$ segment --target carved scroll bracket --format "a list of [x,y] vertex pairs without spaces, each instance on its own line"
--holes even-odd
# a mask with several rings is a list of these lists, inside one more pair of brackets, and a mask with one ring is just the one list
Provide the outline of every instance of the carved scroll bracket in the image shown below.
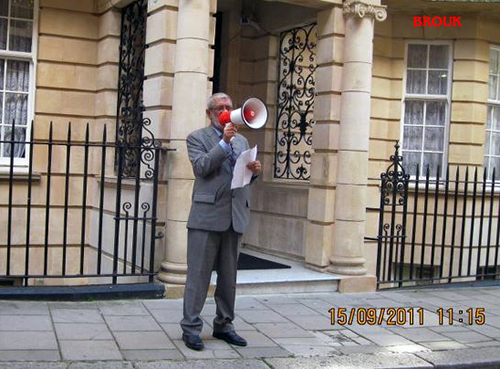
[[343,7],[343,13],[344,17],[355,17],[360,18],[371,17],[378,21],[384,21],[387,17],[386,6],[382,5],[376,5],[368,3],[363,1],[357,0],[345,0]]

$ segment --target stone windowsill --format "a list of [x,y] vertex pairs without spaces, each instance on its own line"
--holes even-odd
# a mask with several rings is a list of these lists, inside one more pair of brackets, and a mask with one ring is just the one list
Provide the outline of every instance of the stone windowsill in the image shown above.
[[[22,166],[18,167],[14,167],[13,172],[13,181],[29,181],[29,172],[28,167]],[[5,181],[9,181],[10,177],[10,166],[0,166],[0,181],[4,182]],[[31,181],[34,182],[39,182],[41,179],[41,174],[33,171]]]

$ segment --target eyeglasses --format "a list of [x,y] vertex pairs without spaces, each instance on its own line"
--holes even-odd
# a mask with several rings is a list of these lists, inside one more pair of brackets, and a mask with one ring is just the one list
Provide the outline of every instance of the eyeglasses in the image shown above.
[[232,105],[219,105],[215,107],[211,109],[211,110],[219,112],[221,112],[225,110],[232,110]]

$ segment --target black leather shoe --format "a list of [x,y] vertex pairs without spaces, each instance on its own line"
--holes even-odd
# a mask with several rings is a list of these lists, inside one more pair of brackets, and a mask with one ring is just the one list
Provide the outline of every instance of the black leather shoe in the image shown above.
[[221,339],[227,342],[227,343],[239,346],[247,346],[247,341],[243,338],[241,337],[233,331],[225,333],[216,332],[213,332],[213,337],[218,338],[216,339]]
[[201,339],[199,335],[190,335],[182,334],[182,339],[187,347],[194,350],[201,351],[204,347],[203,341]]

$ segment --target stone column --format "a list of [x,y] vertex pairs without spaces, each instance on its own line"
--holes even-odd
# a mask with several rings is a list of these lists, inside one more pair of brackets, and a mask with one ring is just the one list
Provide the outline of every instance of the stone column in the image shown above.
[[308,199],[307,226],[307,240],[305,250],[305,261],[308,266],[321,269],[329,266],[333,240],[334,216],[334,209],[336,186],[337,158],[340,118],[342,63],[344,25],[341,6],[336,6],[318,13],[317,38],[317,68],[315,74],[316,88],[316,95],[314,104],[314,116],[316,123],[313,129],[313,152],[311,162],[311,173]]
[[368,149],[369,151],[371,80],[372,70],[373,48],[374,20],[383,21],[387,15],[385,7],[380,5],[380,0],[345,0],[343,7],[345,22],[344,57],[342,79],[342,97],[341,102],[337,181],[335,201],[335,216],[333,246],[330,260],[332,264],[330,268],[333,273],[351,275],[366,275],[364,252],[364,243],[367,197]]
[[[170,147],[178,150],[168,154],[168,186],[167,209],[166,244],[166,254],[157,278],[162,282],[174,285],[184,285],[187,267],[186,262],[187,231],[186,224],[191,203],[191,195],[194,179],[190,163],[188,158],[185,140],[189,133],[206,125],[205,111],[207,95],[209,64],[210,18],[211,5],[213,8],[216,1],[198,0],[179,0],[178,5],[177,30],[174,70],[174,78],[172,100],[172,113],[170,135]],[[172,292],[177,290],[171,287]]]

